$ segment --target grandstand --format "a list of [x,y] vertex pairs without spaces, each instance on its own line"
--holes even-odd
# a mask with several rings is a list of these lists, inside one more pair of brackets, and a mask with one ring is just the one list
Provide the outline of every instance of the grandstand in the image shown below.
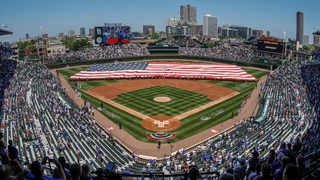
[[[218,176],[227,172],[227,167],[236,168],[238,160],[250,165],[252,152],[257,152],[260,162],[268,162],[271,158],[269,151],[281,152],[290,158],[290,163],[295,164],[298,155],[303,156],[305,168],[299,168],[301,177],[307,180],[320,179],[319,160],[320,156],[319,145],[319,122],[320,118],[319,93],[319,65],[315,65],[308,61],[304,61],[300,63],[287,63],[280,66],[267,77],[265,84],[257,84],[257,89],[260,99],[250,115],[224,131],[209,139],[204,139],[190,148],[186,147],[174,152],[170,155],[153,160],[139,156],[126,147],[112,133],[96,122],[92,107],[88,104],[80,105],[69,99],[75,99],[68,90],[71,91],[71,86],[62,86],[62,81],[45,66],[36,62],[24,62],[5,59],[11,54],[9,49],[0,48],[2,62],[0,68],[0,81],[1,129],[3,136],[1,147],[3,151],[8,145],[9,139],[13,140],[13,146],[18,147],[18,156],[27,172],[30,168],[30,163],[34,161],[41,161],[46,155],[55,160],[63,155],[68,163],[74,163],[87,164],[93,172],[105,167],[108,162],[115,162],[116,166],[115,171],[121,174],[126,178],[141,177],[142,174],[151,177],[150,173],[155,173],[159,177],[170,176],[183,177],[189,166],[197,166],[203,177]],[[230,47],[221,46],[216,49],[209,49],[221,52],[214,54],[208,51],[199,51],[200,48],[180,48],[180,52],[186,55],[209,56],[241,61],[247,61],[251,54],[250,50],[239,48],[230,50]],[[133,56],[132,51],[142,48],[131,45],[123,45],[122,48],[116,47],[117,56],[105,49],[92,49],[97,52],[108,52],[101,57],[97,54],[76,52],[70,56],[52,57],[51,61],[68,57],[81,57],[89,59],[124,56]],[[121,65],[106,64],[107,70],[123,70]],[[292,145],[292,149],[282,150],[286,147],[280,147],[283,142]],[[138,63],[133,68],[143,69],[148,63]],[[95,71],[98,66],[92,66],[86,71]],[[2,164],[6,163],[6,157],[2,154],[1,158]],[[236,56],[225,52],[237,51]],[[50,170],[46,169],[44,173],[51,176]],[[141,53],[149,53],[142,49]],[[25,178],[31,174],[26,173]],[[226,48],[222,52],[221,48]],[[257,122],[257,118],[262,120]],[[302,144],[301,148],[297,144]]]
[[0,27],[0,36],[5,35],[10,35],[11,34],[12,36],[13,32],[14,31],[8,30],[10,29]]

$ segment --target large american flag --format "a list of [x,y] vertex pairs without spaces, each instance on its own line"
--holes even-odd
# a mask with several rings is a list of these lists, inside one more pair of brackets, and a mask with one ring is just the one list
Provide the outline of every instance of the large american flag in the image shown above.
[[[153,62],[148,63],[144,63],[144,65],[140,70],[138,66],[137,70],[132,70],[132,66],[137,68],[137,65],[133,66],[132,64],[140,64],[138,63],[123,63],[113,64],[110,69],[110,65],[102,65],[96,64],[95,67],[91,67],[74,75],[70,77],[70,80],[96,80],[110,78],[149,78],[153,77],[170,78],[197,78],[213,79],[234,80],[258,80],[239,67],[235,65],[223,64],[210,64],[188,63],[175,63]],[[117,69],[113,70],[112,68]],[[117,67],[120,66],[120,68]]]

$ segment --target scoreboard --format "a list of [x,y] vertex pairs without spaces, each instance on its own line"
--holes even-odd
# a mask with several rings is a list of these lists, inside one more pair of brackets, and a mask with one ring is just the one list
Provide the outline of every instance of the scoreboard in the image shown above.
[[259,39],[261,40],[257,40],[257,50],[258,52],[274,54],[281,55],[282,53],[286,53],[284,51],[284,42],[274,41],[267,40],[263,40]]

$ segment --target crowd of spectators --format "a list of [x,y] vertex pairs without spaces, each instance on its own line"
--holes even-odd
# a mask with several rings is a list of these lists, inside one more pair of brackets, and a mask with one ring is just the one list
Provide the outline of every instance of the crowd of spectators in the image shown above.
[[162,45],[166,46],[170,45],[177,46],[187,46],[200,47],[201,45],[195,41],[190,37],[180,36],[168,36],[166,39],[155,44],[158,45]]
[[61,59],[65,59],[78,58],[88,60],[95,59],[114,58],[118,57],[139,56],[148,55],[150,54],[147,49],[147,48],[143,47],[139,44],[134,44],[130,43],[128,44],[124,44],[120,47],[119,45],[112,45],[101,47],[85,48],[84,51],[77,51],[66,53],[58,53],[47,57],[46,60],[49,64],[51,60],[52,61]]
[[[216,139],[211,139],[200,145],[188,151],[182,150],[177,152],[175,156],[164,158],[162,162],[149,160],[142,171],[148,173],[169,171],[173,173],[182,173],[189,172],[190,179],[194,179],[200,176],[198,172],[207,172],[218,171],[221,175],[220,180],[230,179],[242,180],[246,178],[250,180],[270,179],[279,180],[300,180],[305,171],[304,155],[309,149],[308,144],[320,138],[319,128],[320,113],[319,98],[320,77],[319,73],[320,66],[302,62],[301,64],[295,63],[288,63],[277,68],[272,74],[268,76],[267,81],[260,95],[264,97],[268,94],[271,95],[270,105],[265,124],[255,124],[252,118],[245,118],[235,125],[235,129],[229,132],[223,132]],[[78,109],[67,109],[62,100],[57,97],[56,92],[63,89],[55,76],[45,67],[39,63],[31,63],[19,61],[6,60],[0,65],[0,70],[8,72],[1,76],[0,83],[2,110],[6,115],[2,129],[13,129],[12,137],[6,137],[0,132],[0,152],[1,158],[0,177],[20,179],[23,174],[23,168],[29,168],[31,172],[30,179],[43,179],[46,165],[51,162],[55,166],[53,178],[70,179],[89,179],[91,165],[92,160],[82,162],[80,150],[76,150],[79,163],[74,163],[70,165],[64,157],[56,157],[54,151],[55,146],[60,152],[67,152],[72,146],[72,139],[69,134],[76,134],[78,138],[91,144],[97,151],[97,160],[104,165],[103,156],[99,153],[101,149],[89,135],[93,132],[100,132],[99,136],[114,139],[99,128],[95,122],[90,104],[82,106]],[[34,149],[39,156],[28,166],[20,165],[19,160],[28,161],[26,157],[21,157],[21,152]],[[112,172],[109,178],[121,179],[121,175]],[[132,174],[129,169],[125,169],[122,174]],[[19,136],[26,140],[32,140],[20,143]],[[14,178],[11,174],[13,170],[18,172]],[[70,129],[68,124],[73,124],[75,129]],[[127,153],[122,154],[126,157],[131,156]],[[88,123],[81,118],[89,119]],[[129,50],[133,46],[124,48]],[[51,116],[50,121],[45,118]],[[133,153],[131,158],[138,154]],[[210,176],[205,174],[202,178]]]
[[219,45],[221,46],[216,46],[212,48],[206,48],[186,47],[180,47],[179,50],[179,55],[183,55],[202,56],[218,58],[219,58],[231,60],[242,61],[249,61],[253,53],[254,52],[250,49],[243,47],[239,47],[237,46],[235,47],[227,45]]
[[315,59],[320,60],[320,47],[319,49],[312,52],[311,54]]
[[0,64],[1,62],[1,61],[11,56],[12,54],[12,50],[9,48],[5,47],[1,45],[0,46]]
[[[220,179],[240,180],[246,178],[250,180],[269,179],[279,180],[283,179],[294,180],[300,180],[305,174],[304,155],[308,153],[308,143],[319,139],[320,135],[319,131],[319,102],[315,99],[319,85],[319,71],[313,66],[304,62],[301,64],[291,63],[281,66],[270,75],[264,88],[261,93],[262,97],[268,94],[272,96],[266,122],[262,124],[257,124],[253,122],[253,118],[243,119],[232,132],[225,132],[220,134],[218,138],[209,140],[195,148],[187,151],[181,150],[175,156],[164,158],[162,166],[150,160],[146,168],[146,172],[150,171],[150,166],[154,172],[160,171],[164,168],[172,173],[183,173],[191,169],[196,166],[199,172],[208,172],[217,171],[222,175]],[[308,69],[306,74],[304,69]],[[303,79],[309,79],[307,82]],[[201,177],[207,177],[207,174]],[[311,103],[308,102],[310,97]]]
[[259,58],[263,58],[275,60],[279,60],[282,58],[278,56],[274,56],[265,54],[266,55],[254,55]]
[[[54,170],[53,177],[64,176],[60,169],[66,165],[64,157],[60,157],[57,161],[57,154],[65,154],[74,148],[75,138],[71,134],[76,134],[80,140],[87,141],[92,147],[96,148],[96,160],[90,159],[90,163],[97,161],[104,165],[101,147],[88,135],[97,131],[101,137],[114,139],[111,134],[108,134],[98,126],[93,118],[94,111],[91,106],[87,105],[79,107],[79,109],[68,109],[62,100],[57,96],[56,92],[62,91],[63,88],[56,77],[44,66],[40,63],[32,63],[20,61],[5,60],[0,67],[0,69],[5,69],[6,73],[0,74],[1,110],[5,115],[0,117],[4,117],[1,123],[3,132],[0,133],[0,148],[1,162],[0,173],[6,173],[11,174],[11,170],[17,170],[21,173],[20,162],[25,162],[21,167],[30,169],[35,179],[42,179],[45,170],[42,166],[52,161],[58,169]],[[72,155],[77,157],[80,163],[85,164],[86,160],[82,159],[81,151],[77,147],[76,154]],[[69,168],[71,176],[65,171],[68,180],[72,175],[72,164]],[[74,128],[67,127],[68,123],[73,124]],[[86,118],[88,121],[83,121],[82,118]],[[30,166],[30,160],[33,161]],[[4,137],[3,133],[7,134]]]

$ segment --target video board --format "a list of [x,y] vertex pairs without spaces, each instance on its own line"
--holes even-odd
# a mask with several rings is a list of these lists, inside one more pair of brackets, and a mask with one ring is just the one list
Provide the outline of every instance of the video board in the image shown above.
[[119,33],[122,32],[123,34],[123,40],[128,40],[130,39],[131,31],[131,27],[129,26],[121,26],[114,24],[116,25],[115,27],[112,23],[111,26],[104,26],[103,29],[103,42],[106,43],[108,42],[108,39],[112,39],[117,38],[118,40],[119,36]]
[[275,54],[282,54],[283,52],[284,45],[283,42],[274,41],[264,40],[257,40],[257,51],[259,52]]

